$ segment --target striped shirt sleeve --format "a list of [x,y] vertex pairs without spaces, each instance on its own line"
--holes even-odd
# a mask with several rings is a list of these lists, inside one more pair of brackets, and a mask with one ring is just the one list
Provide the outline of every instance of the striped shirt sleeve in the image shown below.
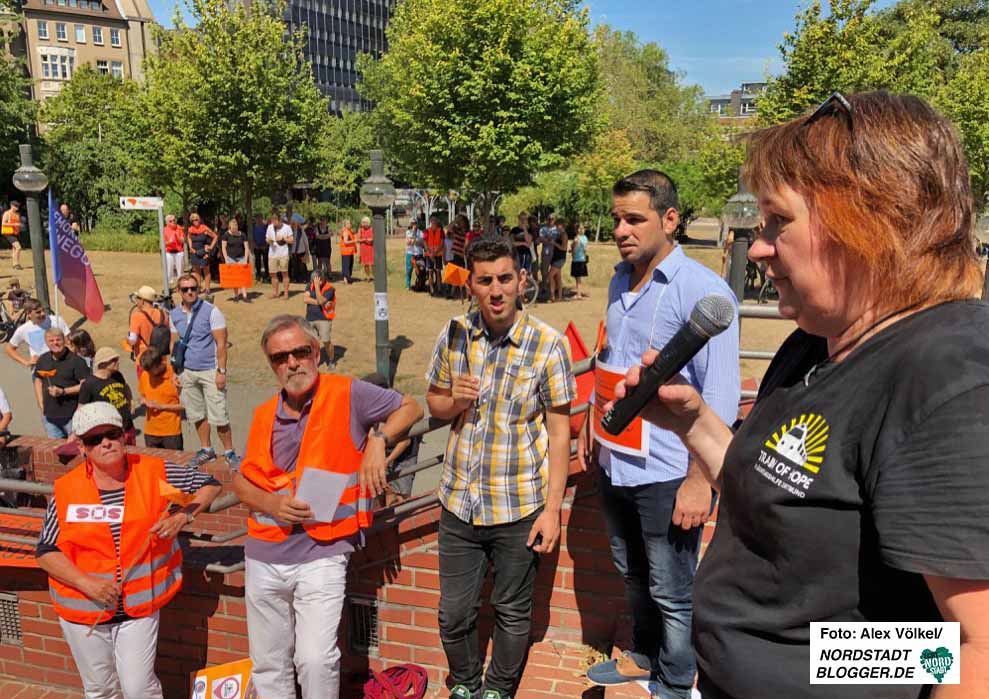
[[57,514],[56,500],[53,494],[50,500],[46,511],[38,543],[36,547],[35,556],[39,557],[58,550],[56,543],[59,532],[59,524]]
[[209,474],[188,466],[166,462],[166,479],[170,485],[185,493],[191,494],[196,492],[201,488],[208,485],[221,485],[219,481]]

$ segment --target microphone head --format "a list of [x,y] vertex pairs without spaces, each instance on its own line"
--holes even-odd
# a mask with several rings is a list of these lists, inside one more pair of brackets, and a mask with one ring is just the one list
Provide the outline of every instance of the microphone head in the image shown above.
[[734,302],[722,295],[716,294],[709,294],[696,303],[690,317],[690,322],[701,335],[708,338],[712,337],[724,331],[733,321],[735,314]]

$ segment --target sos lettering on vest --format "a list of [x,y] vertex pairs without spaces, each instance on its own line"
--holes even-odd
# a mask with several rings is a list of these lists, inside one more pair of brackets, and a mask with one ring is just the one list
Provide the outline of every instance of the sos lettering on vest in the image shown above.
[[829,432],[828,423],[822,415],[804,414],[783,424],[765,442],[754,468],[762,476],[781,489],[799,498],[804,498],[812,486],[823,463]]
[[69,523],[123,523],[124,507],[120,506],[84,505],[78,505],[70,504],[67,509],[67,514],[66,521]]

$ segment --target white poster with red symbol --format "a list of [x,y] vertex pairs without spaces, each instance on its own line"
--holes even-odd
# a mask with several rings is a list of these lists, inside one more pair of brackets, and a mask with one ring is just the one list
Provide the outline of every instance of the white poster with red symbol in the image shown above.
[[212,687],[212,697],[215,699],[241,699],[241,675],[231,675],[213,680]]

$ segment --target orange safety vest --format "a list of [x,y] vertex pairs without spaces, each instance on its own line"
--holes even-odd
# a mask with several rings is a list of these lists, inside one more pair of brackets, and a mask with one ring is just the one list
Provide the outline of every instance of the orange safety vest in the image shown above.
[[[301,525],[314,540],[329,541],[349,536],[372,524],[371,497],[369,491],[359,492],[358,475],[363,454],[353,442],[350,433],[350,412],[351,378],[332,374],[320,374],[310,410],[310,416],[303,435],[294,472],[287,473],[273,463],[271,451],[272,432],[278,403],[277,395],[256,409],[249,434],[245,456],[240,466],[240,474],[256,486],[270,493],[294,494],[298,480],[307,467],[349,476],[332,523],[316,522]],[[293,524],[278,521],[265,513],[254,511],[248,517],[248,535],[263,541],[280,542],[286,539],[293,529]]]
[[351,230],[350,237],[350,241],[347,241],[344,231],[340,233],[340,247],[341,255],[345,256],[349,255],[352,256],[356,254],[356,239]]
[[[328,301],[327,305],[320,307],[327,320],[335,320],[335,312],[336,298],[334,294],[334,297]],[[331,290],[334,288],[331,283],[326,282],[317,294],[325,297],[327,291]],[[316,288],[313,282],[312,287],[314,292],[314,296],[316,296]]]
[[427,251],[430,256],[440,256],[443,252],[443,242],[444,236],[443,229],[439,227],[431,227],[426,230],[425,237]]
[[[129,454],[123,507],[103,505],[94,479],[85,462],[55,481],[54,486],[59,529],[56,545],[78,568],[89,575],[110,581],[123,580],[123,608],[132,618],[149,616],[169,602],[182,587],[182,554],[177,539],[149,538],[149,531],[169,504],[160,494],[160,481],[166,481],[165,462],[160,458]],[[76,588],[49,577],[49,588],[56,612],[67,621],[83,624],[108,621],[117,609],[105,610]],[[119,555],[116,550],[110,527],[110,521],[121,521]]]
[[5,236],[19,236],[20,232],[20,226],[21,222],[20,215],[11,208],[3,214],[0,232]]

